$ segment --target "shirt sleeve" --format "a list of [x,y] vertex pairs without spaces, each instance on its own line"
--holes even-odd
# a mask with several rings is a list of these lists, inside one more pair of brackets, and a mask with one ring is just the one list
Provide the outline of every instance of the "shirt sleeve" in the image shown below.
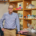
[[5,19],[5,15],[2,15],[4,16],[0,19],[0,23],[2,29],[3,27],[3,22]]
[[20,26],[18,14],[17,13],[16,20],[16,24],[18,32],[20,31]]

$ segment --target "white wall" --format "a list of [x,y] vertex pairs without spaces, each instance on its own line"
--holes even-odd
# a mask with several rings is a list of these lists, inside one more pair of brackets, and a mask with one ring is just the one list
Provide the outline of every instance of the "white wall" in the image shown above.
[[0,3],[0,19],[1,19],[4,13],[8,11],[8,8],[9,4],[7,3]]

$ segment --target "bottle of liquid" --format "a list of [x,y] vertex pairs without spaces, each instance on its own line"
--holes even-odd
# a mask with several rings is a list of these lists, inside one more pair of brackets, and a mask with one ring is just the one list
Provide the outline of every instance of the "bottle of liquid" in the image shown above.
[[28,2],[26,8],[27,10],[28,7]]
[[26,15],[28,16],[28,19],[30,19],[30,14]]
[[29,29],[30,25],[27,20],[27,25]]
[[19,6],[19,9],[21,9],[21,3]]

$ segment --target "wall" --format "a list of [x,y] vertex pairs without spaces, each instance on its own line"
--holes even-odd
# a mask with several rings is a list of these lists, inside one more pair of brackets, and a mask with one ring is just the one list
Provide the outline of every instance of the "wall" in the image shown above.
[[8,5],[10,4],[6,3],[0,3],[0,19],[1,19],[4,13],[8,11]]
[[[9,3],[0,3],[0,19],[1,19],[4,13],[8,12],[8,9]],[[5,22],[5,21],[4,20],[4,22]],[[4,23],[3,24],[4,26]]]

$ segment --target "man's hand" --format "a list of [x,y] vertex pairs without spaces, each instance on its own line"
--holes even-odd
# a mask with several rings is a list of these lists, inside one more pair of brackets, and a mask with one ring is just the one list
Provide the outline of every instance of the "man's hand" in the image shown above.
[[20,31],[17,33],[20,34]]
[[5,29],[4,28],[1,29],[4,33]]

